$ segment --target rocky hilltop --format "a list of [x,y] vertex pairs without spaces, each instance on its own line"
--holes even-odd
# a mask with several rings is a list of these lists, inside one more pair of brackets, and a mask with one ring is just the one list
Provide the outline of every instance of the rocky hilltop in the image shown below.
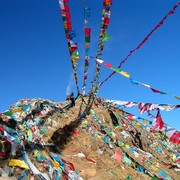
[[75,106],[71,107],[71,101],[67,99],[65,102],[56,102],[45,99],[23,99],[14,104],[6,111],[0,114],[0,179],[47,179],[88,180],[129,180],[133,179],[146,180],[150,179],[154,180],[163,179],[169,180],[173,179],[180,180],[180,146],[169,141],[168,137],[164,134],[154,130],[151,126],[133,119],[127,112],[109,103],[104,99],[97,98],[90,109],[87,108],[88,101],[87,97],[83,98],[79,97],[76,101]]

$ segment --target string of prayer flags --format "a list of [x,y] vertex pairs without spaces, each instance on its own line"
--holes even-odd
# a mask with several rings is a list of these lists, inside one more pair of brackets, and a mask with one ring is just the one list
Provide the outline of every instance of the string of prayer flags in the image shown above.
[[168,111],[174,110],[178,108],[180,108],[180,105],[168,104],[156,104],[152,103],[138,102],[122,101],[116,100],[112,100],[106,99],[106,100],[107,103],[111,103],[115,105],[118,105],[123,108],[124,107],[129,107],[131,108],[135,106],[138,106],[138,108],[141,114],[145,112],[149,112],[154,110],[157,109]]
[[150,85],[140,82],[131,78],[130,77],[130,81],[131,83],[136,85],[145,87],[150,89],[152,92],[161,94],[165,95],[169,95],[172,96],[177,99],[180,100],[179,96],[174,95],[161,91],[151,87]]
[[121,71],[120,68],[116,68],[112,66],[112,64],[107,63],[100,59],[96,59],[96,63],[97,62],[100,64],[102,64],[115,72],[118,73],[127,78],[129,78],[131,83],[135,85],[142,86],[148,88],[153,92],[155,93],[164,94],[172,96],[177,99],[180,100],[180,96],[173,95],[162,91],[156,89],[151,87],[150,85],[140,82],[131,78],[130,78],[130,74],[127,72]]
[[[153,29],[154,30],[151,30],[149,34],[139,43],[137,47],[131,50],[130,51],[126,57],[121,61],[118,67],[119,68],[121,68],[122,64],[125,63],[128,59],[136,50],[140,49],[140,47],[144,45],[144,44],[155,31],[161,26],[162,26],[165,21],[170,15],[174,14],[176,10],[180,4],[180,0],[166,15]],[[111,73],[105,80],[101,82],[100,86],[102,86],[102,84],[103,84],[112,76],[117,72],[115,71]]]
[[[108,26],[110,22],[111,11],[112,1],[110,0],[105,0],[103,1],[102,14],[100,27],[100,31],[98,43],[98,47],[97,52],[95,56],[96,59],[102,59],[102,57],[104,46],[104,42],[108,40],[110,36],[109,35],[108,36],[106,32],[108,28]],[[98,91],[99,87],[99,83],[100,69],[100,64],[96,62],[96,64],[94,78],[92,86],[92,91]]]
[[61,12],[64,28],[66,38],[70,55],[73,71],[74,76],[76,84],[76,86],[79,93],[78,79],[77,70],[77,61],[79,58],[79,54],[76,50],[78,49],[77,43],[73,42],[73,38],[76,37],[76,34],[74,30],[72,30],[72,26],[70,10],[69,6],[67,5],[68,1],[69,0],[59,0],[59,4]]
[[84,76],[83,83],[82,92],[84,96],[85,94],[86,84],[88,76],[88,73],[87,73],[89,66],[89,46],[91,34],[91,28],[87,27],[88,21],[87,19],[90,17],[90,8],[88,7],[84,7],[84,28],[85,44],[85,55],[84,70]]

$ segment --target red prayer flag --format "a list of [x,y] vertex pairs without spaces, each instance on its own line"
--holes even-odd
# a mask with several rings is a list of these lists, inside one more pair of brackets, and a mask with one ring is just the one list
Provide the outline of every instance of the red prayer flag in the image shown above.
[[117,162],[121,162],[122,158],[122,156],[121,152],[120,152],[117,150],[116,149],[114,157]]
[[177,159],[176,163],[180,163],[180,158],[178,159]]
[[6,156],[6,152],[4,152],[0,151],[0,157],[5,157]]
[[169,141],[172,142],[180,144],[180,132],[176,131],[170,138]]
[[71,18],[71,14],[67,11],[66,12],[66,18],[69,19]]
[[104,66],[111,68],[112,66],[112,65],[108,63],[104,63],[103,62]]
[[96,163],[96,161],[92,159],[86,157],[85,159],[94,163]]
[[72,26],[70,25],[68,25],[68,30],[71,31],[72,31]]
[[72,24],[70,19],[67,19],[67,24],[70,25]]
[[4,129],[1,125],[0,127],[0,133],[1,131],[4,135]]
[[68,5],[64,4],[64,8],[66,11],[70,11],[68,10],[70,9]]
[[91,30],[91,28],[86,28],[84,29],[85,33],[85,36],[90,36]]
[[105,18],[104,20],[104,24],[107,25],[110,23],[110,18]]
[[162,119],[160,114],[160,110],[158,108],[158,110],[155,123],[156,123],[154,127],[155,128],[157,128],[161,130],[164,126],[164,123]]
[[152,129],[151,132],[153,133],[158,132],[154,129]]
[[153,92],[158,93],[160,93],[160,91],[153,88],[150,88]]
[[69,48],[70,53],[71,52],[75,52],[77,50],[77,46],[72,46],[70,47]]
[[70,40],[70,38],[69,34],[66,34],[66,39],[69,40]]
[[128,114],[128,116],[127,116],[129,121],[132,122],[133,118],[133,114]]

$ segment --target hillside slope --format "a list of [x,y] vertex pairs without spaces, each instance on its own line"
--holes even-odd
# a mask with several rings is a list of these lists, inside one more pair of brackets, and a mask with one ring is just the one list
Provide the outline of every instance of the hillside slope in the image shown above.
[[15,104],[10,107],[10,109],[0,114],[0,158],[0,174],[3,179],[75,179],[102,180],[145,179],[173,179],[180,180],[180,150],[179,145],[171,143],[161,132],[152,132],[150,127],[137,121],[127,121],[124,117],[126,112],[111,105],[101,100],[97,99],[86,116],[84,116],[84,111],[86,107],[85,101],[80,98],[76,100],[76,107],[68,107],[69,101],[58,103],[53,101],[42,99],[24,99],[20,100]]

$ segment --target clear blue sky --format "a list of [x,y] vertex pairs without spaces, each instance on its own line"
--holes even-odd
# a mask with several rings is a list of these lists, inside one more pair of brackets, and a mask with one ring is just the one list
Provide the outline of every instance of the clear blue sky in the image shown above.
[[[64,101],[67,93],[74,91],[76,94],[76,88],[72,77],[72,69],[59,7],[58,0],[0,0],[0,84],[0,112],[4,111],[20,99],[36,97],[45,98],[56,101]],[[174,95],[180,95],[180,82],[179,78],[180,56],[180,6],[173,15],[169,16],[162,26],[156,31],[152,35],[146,43],[128,59],[121,69],[130,73],[132,78],[136,80],[150,85],[154,88]],[[113,0],[111,19],[107,32],[111,36],[109,41],[105,43],[103,56],[103,60],[110,63],[116,67],[123,60],[130,50],[134,49],[172,8],[178,1],[176,0],[153,0],[149,1],[139,0]],[[171,96],[158,94],[152,92],[147,88],[138,86],[131,84],[129,80],[120,75],[116,74],[107,81],[100,89],[98,95],[104,98],[128,101],[173,104],[180,104],[180,100],[175,99]],[[73,40],[78,43],[78,49],[80,54],[80,58],[78,62],[79,87],[82,87],[83,77],[84,54],[83,17],[83,0],[69,0],[70,11],[72,16],[72,26],[78,36]],[[92,32],[90,48],[90,55],[93,57],[97,50],[97,45],[100,29],[102,0],[86,0],[87,7],[91,7],[91,16],[89,20],[88,26],[92,28]],[[163,120],[168,124],[180,130],[180,109],[168,112],[162,112]],[[100,82],[106,78],[112,71],[102,65],[101,71]],[[94,59],[90,59],[90,66],[88,84],[92,81],[94,70]],[[134,115],[140,115],[138,112]]]

